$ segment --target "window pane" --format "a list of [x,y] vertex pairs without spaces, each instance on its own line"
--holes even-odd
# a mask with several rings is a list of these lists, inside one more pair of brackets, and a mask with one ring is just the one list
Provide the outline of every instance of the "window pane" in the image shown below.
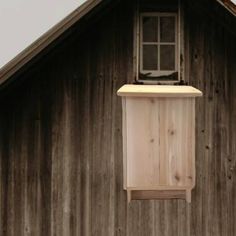
[[160,17],[160,41],[163,42],[175,42],[175,17],[171,16],[169,17]]
[[157,70],[157,64],[158,60],[157,51],[158,53],[157,45],[143,45],[143,70]]
[[157,42],[158,34],[158,18],[156,17],[143,17],[143,41],[146,42]]
[[160,48],[160,70],[175,70],[175,46],[173,45],[161,45]]

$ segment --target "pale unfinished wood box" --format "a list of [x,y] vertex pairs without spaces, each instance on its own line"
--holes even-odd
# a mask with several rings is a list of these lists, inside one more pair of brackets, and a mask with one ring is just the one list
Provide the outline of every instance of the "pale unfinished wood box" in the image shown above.
[[195,185],[195,97],[202,96],[202,92],[190,86],[141,85],[125,85],[118,90],[118,95],[122,97],[123,121],[123,156],[124,178],[124,189],[127,190],[129,201],[133,199],[160,199],[181,198],[191,202],[191,191]]

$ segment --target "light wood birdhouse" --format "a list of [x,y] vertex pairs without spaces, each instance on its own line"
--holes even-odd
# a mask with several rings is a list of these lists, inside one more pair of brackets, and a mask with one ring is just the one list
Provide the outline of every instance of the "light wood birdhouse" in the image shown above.
[[202,92],[190,86],[141,85],[125,85],[118,90],[118,95],[122,97],[123,119],[123,152],[124,182],[124,189],[127,190],[129,200],[136,199],[162,199],[181,198],[186,199],[189,203],[191,200],[191,191],[195,185],[195,97],[202,96]]

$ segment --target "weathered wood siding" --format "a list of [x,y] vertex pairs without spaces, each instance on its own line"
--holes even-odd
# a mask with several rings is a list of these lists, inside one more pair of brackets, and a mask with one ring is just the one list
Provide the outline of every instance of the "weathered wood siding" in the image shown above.
[[[198,100],[196,116],[197,121],[196,150],[196,174],[197,172],[196,186],[192,196],[190,231],[190,235],[207,235],[231,236],[236,235],[236,171],[235,167],[236,163],[236,70],[236,35],[232,28],[224,22],[226,17],[218,18],[214,11],[214,7],[208,9],[203,6],[195,6],[190,4],[186,9],[186,52],[187,56],[186,61],[187,68],[186,75],[190,84],[197,87],[203,91],[204,97]],[[199,7],[197,10],[193,7]]]
[[192,193],[192,203],[188,204],[182,200],[152,201],[134,201],[127,205],[126,194],[123,190],[122,169],[121,104],[121,99],[116,96],[116,90],[126,82],[132,80],[132,8],[124,1],[108,13],[104,14],[93,27],[89,27],[82,35],[75,33],[44,57],[26,73],[21,76],[30,77],[14,88],[1,100],[0,127],[0,236],[52,235],[105,236],[119,235],[128,236],[236,236],[236,79],[236,54],[235,37],[209,14],[210,10],[186,6],[185,20],[186,48],[185,60],[186,64],[186,78],[190,84],[197,87],[203,91],[204,97],[197,102],[197,125],[196,148],[197,178],[196,187]]

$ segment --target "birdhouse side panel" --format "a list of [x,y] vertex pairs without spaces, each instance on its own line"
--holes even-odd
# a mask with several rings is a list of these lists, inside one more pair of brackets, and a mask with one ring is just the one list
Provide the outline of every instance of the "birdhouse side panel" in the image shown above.
[[159,129],[160,131],[159,123],[160,125],[160,104],[158,99],[152,98],[132,98],[128,97],[130,98],[126,98],[126,108],[127,136],[127,183],[129,187],[135,187],[154,186],[159,182],[160,178],[160,134]]
[[161,138],[160,141],[160,172],[160,180],[158,184],[162,186],[185,187],[192,188],[194,184],[195,178],[195,107],[195,102],[194,98],[164,98],[166,99],[161,99],[160,118],[159,130]]

